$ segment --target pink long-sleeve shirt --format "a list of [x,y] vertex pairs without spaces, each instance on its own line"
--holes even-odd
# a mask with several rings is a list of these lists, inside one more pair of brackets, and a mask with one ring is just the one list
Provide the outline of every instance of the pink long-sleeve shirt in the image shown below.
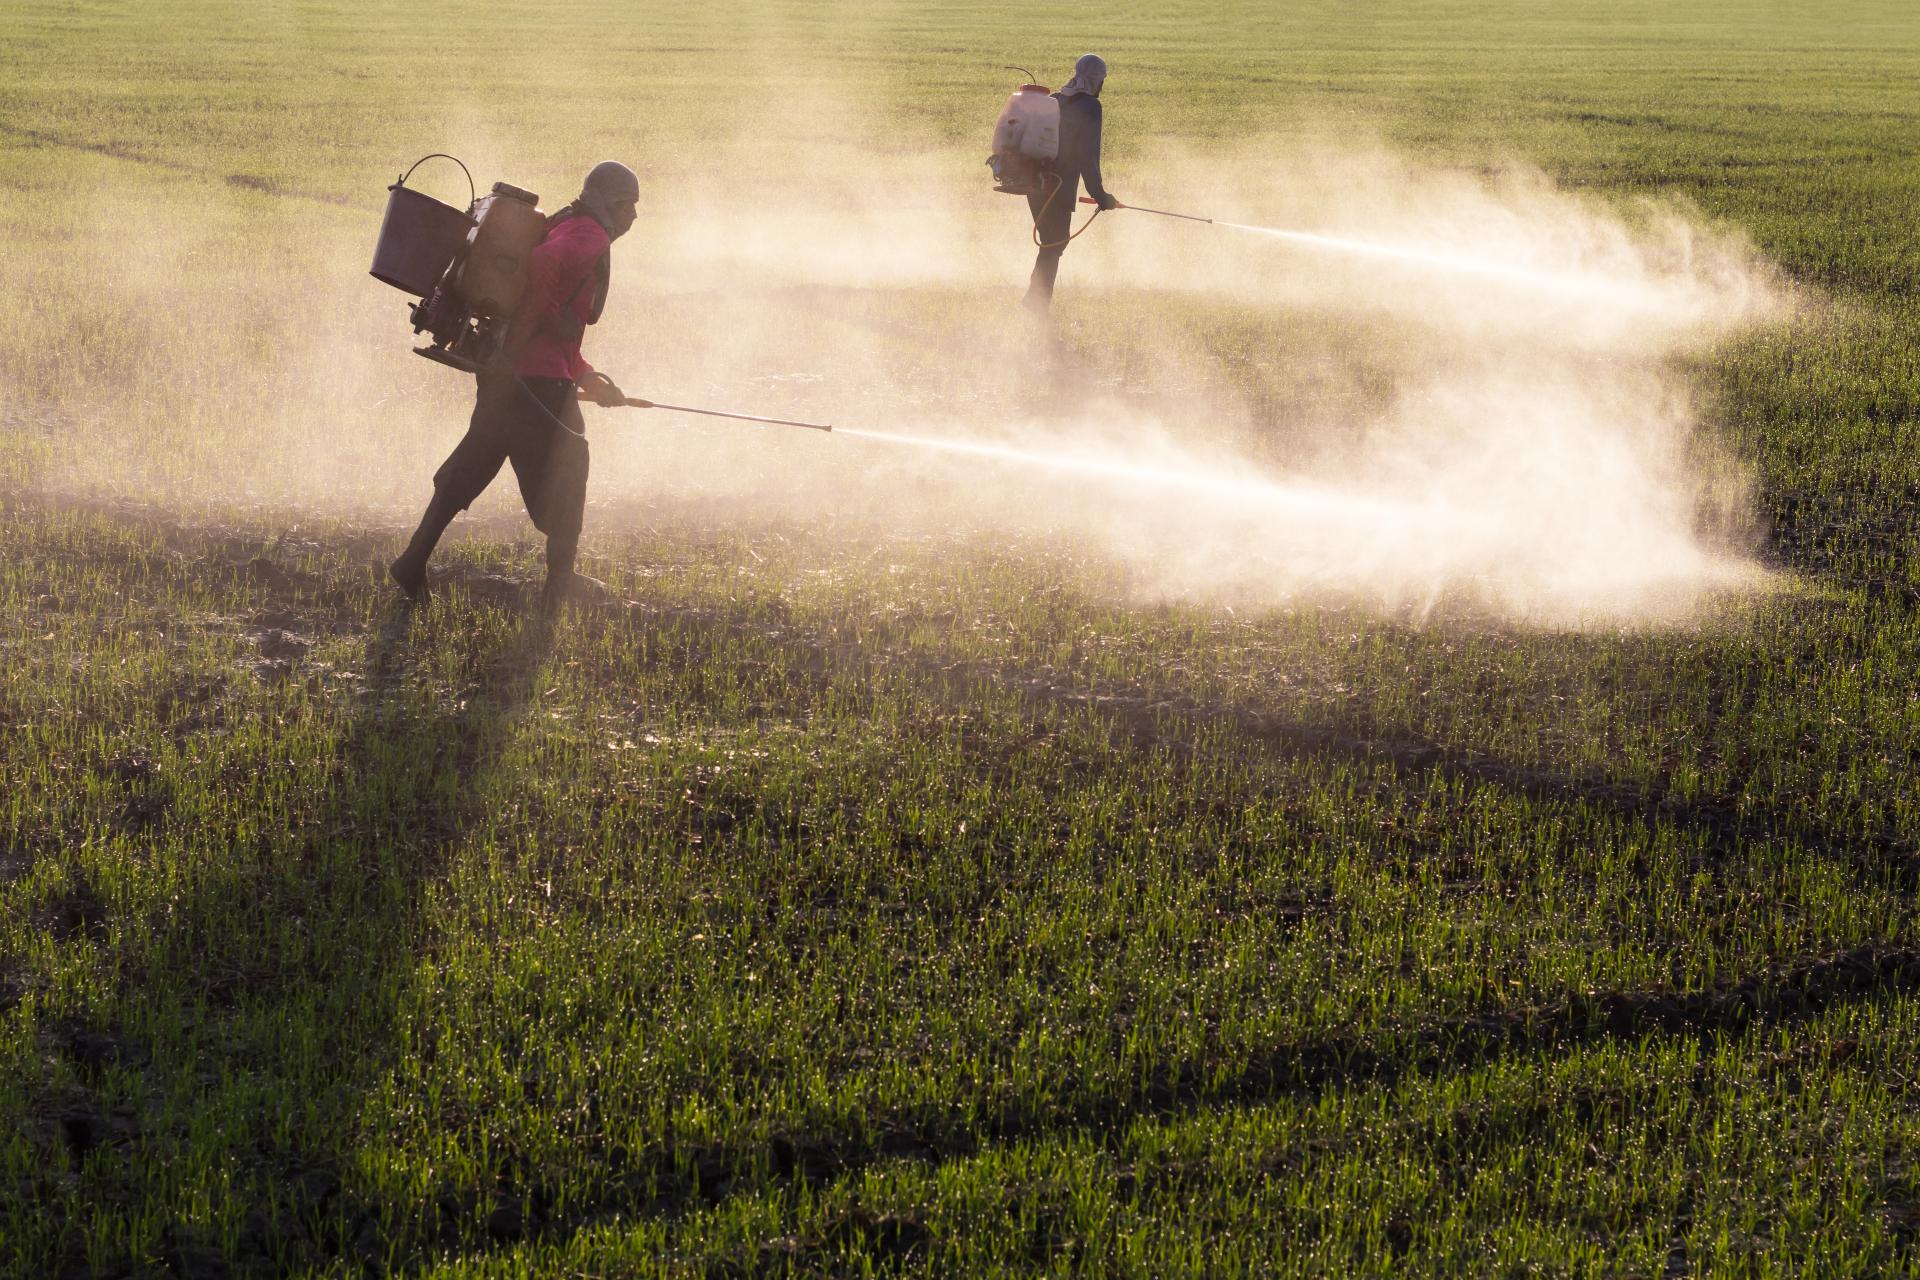
[[576,216],[557,224],[530,256],[528,288],[510,326],[506,342],[508,350],[514,352],[513,369],[522,377],[566,378],[576,381],[593,369],[581,353],[581,342],[586,324],[591,323],[596,289],[596,263],[611,245],[608,234],[592,217]]

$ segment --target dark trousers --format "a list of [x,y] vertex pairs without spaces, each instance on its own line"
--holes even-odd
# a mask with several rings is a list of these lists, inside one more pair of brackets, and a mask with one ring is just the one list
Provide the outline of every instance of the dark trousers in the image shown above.
[[1028,200],[1038,237],[1044,247],[1039,248],[1025,301],[1028,306],[1043,311],[1050,305],[1061,256],[1066,247],[1065,242],[1070,234],[1074,203],[1079,187],[1079,176],[1064,174],[1060,186],[1050,201],[1045,195],[1029,195]]
[[435,475],[435,506],[449,514],[464,509],[490,485],[504,463],[511,462],[528,513],[536,527],[547,536],[549,569],[562,562],[570,572],[583,523],[589,454],[576,388],[571,380],[482,373],[468,431]]

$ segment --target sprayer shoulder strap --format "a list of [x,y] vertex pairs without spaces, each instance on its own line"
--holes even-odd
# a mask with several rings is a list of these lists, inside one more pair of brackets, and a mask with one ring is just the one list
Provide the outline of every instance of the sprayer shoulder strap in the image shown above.
[[[610,290],[610,250],[601,253],[596,260],[593,275],[591,279],[595,286],[594,296],[586,323],[590,325],[596,323],[602,315]],[[584,289],[588,281],[584,279],[580,287]]]

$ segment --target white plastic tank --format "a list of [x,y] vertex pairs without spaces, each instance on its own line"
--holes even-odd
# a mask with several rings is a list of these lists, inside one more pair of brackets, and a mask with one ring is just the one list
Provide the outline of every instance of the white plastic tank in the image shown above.
[[1016,155],[1035,161],[1051,162],[1057,158],[1059,141],[1059,103],[1043,85],[1025,84],[1011,96],[996,125],[993,140],[993,150],[997,155],[1009,157]]

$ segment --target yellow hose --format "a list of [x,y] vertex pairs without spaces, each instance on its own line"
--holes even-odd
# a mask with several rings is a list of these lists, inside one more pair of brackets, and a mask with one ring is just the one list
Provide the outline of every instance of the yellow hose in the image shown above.
[[1086,231],[1104,210],[1096,208],[1094,212],[1078,231],[1071,232],[1065,239],[1055,242],[1042,242],[1040,238],[1039,223],[1064,183],[1060,176],[1056,173],[1049,171],[1043,176],[1052,182],[1052,187],[1033,221],[1032,236],[1034,244],[1041,249],[1064,247]]

